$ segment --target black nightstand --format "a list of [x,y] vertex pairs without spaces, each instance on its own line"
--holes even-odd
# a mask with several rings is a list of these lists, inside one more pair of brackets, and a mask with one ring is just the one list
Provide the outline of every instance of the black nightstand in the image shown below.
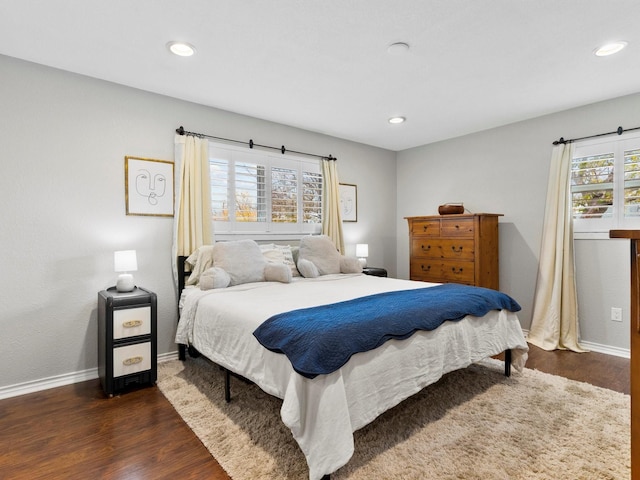
[[367,275],[382,277],[387,277],[387,270],[383,268],[377,267],[364,267],[363,269],[363,273]]
[[121,391],[134,384],[154,384],[157,379],[157,294],[143,288],[137,287],[131,292],[119,292],[113,287],[98,293],[98,364],[99,376],[105,393],[109,396]]

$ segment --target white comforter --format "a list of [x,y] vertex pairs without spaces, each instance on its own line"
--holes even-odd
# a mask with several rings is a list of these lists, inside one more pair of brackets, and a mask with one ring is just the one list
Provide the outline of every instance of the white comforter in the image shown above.
[[185,289],[184,303],[176,337],[176,343],[191,344],[210,360],[253,381],[266,392],[282,399],[281,418],[290,430],[305,455],[309,468],[311,480],[316,480],[346,464],[354,452],[353,432],[369,423],[382,413],[437,380],[444,374],[509,349],[513,350],[512,364],[521,371],[527,358],[528,347],[516,315],[506,311],[493,311],[481,319],[469,316],[457,322],[446,322],[435,331],[418,332],[407,340],[391,340],[374,350],[354,355],[347,364],[335,372],[309,379],[296,373],[285,355],[272,352],[261,346],[252,333],[261,323],[274,314],[295,309],[336,302],[385,291],[421,288],[431,285],[422,282],[358,275],[329,275],[311,279],[301,279],[289,284],[271,282],[251,283],[228,288],[204,291],[195,288]]

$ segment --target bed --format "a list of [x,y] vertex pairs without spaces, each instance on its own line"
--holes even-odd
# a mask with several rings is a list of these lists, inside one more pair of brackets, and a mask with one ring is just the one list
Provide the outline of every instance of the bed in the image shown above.
[[[259,327],[278,316],[308,308],[337,305],[385,295],[418,294],[441,286],[423,282],[368,276],[358,272],[358,266],[343,257],[327,266],[326,251],[310,252],[302,240],[300,247],[300,256],[293,261],[288,257],[269,256],[264,246],[250,245],[251,256],[242,248],[234,251],[236,244],[231,242],[216,253],[219,244],[191,256],[190,284],[181,290],[180,303],[181,312],[176,337],[183,360],[187,346],[228,371],[254,382],[267,393],[282,399],[281,417],[305,455],[311,480],[326,478],[348,462],[354,451],[353,433],[371,422],[381,414],[453,370],[464,368],[477,361],[505,352],[505,374],[509,375],[511,364],[519,371],[525,366],[528,348],[516,313],[506,309],[492,310],[481,316],[467,315],[455,321],[446,320],[434,330],[419,330],[405,338],[390,338],[373,349],[350,354],[346,362],[328,373],[310,375],[286,355],[265,347],[256,337]],[[244,275],[227,282],[227,271],[269,270],[273,263],[286,265],[292,275],[285,279],[263,274],[262,279]],[[292,274],[308,259],[317,268],[305,277]],[[224,279],[206,277],[215,269]],[[256,247],[265,260],[263,264],[257,256]],[[185,257],[179,257],[179,265],[184,265]],[[229,264],[230,252],[235,264]],[[276,250],[286,250],[275,245]]]

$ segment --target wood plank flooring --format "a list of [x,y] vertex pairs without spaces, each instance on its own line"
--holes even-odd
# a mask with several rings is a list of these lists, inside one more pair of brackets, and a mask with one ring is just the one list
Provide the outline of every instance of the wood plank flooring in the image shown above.
[[[90,381],[0,401],[0,479],[119,479],[126,480],[175,478],[225,480],[230,479],[156,387],[143,388],[109,399],[104,397],[98,381]],[[546,352],[532,346],[527,367],[589,383],[629,394],[629,360],[596,353],[578,354],[566,351]]]

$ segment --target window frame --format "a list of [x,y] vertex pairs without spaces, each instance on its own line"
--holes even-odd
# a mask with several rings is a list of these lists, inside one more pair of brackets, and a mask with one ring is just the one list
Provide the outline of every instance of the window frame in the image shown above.
[[[305,235],[322,233],[322,200],[320,207],[320,223],[304,223],[303,211],[304,207],[304,171],[319,175],[322,182],[322,167],[319,159],[305,157],[288,154],[276,154],[259,149],[251,149],[247,147],[231,145],[209,140],[209,165],[214,158],[227,160],[229,167],[227,179],[227,206],[230,215],[235,211],[235,162],[243,162],[257,164],[265,167],[265,183],[266,189],[264,201],[266,208],[266,222],[240,222],[233,219],[226,221],[218,221],[213,219],[213,186],[211,191],[212,211],[212,224],[214,235],[218,238],[231,238],[246,237],[256,239],[284,238],[291,239],[300,238]],[[272,222],[272,179],[271,168],[282,168],[296,171],[297,179],[297,222]],[[322,183],[319,190],[322,197]]]
[[[608,231],[614,229],[640,229],[640,217],[624,217],[624,194],[625,186],[624,179],[625,173],[624,152],[640,148],[640,132],[626,132],[621,135],[602,137],[575,141],[572,160],[578,158],[612,153],[614,158],[613,171],[613,211],[611,215],[604,218],[573,218],[573,229],[576,237],[580,239],[593,238],[608,238]],[[570,185],[569,202],[569,209],[573,208],[572,196],[573,190]],[[572,168],[569,177],[573,172]]]

